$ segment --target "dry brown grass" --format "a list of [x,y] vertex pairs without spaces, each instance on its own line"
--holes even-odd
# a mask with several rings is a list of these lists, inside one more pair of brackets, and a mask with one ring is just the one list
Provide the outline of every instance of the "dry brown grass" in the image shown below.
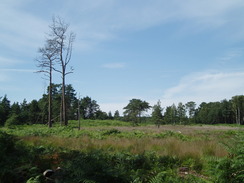
[[[66,148],[73,150],[89,151],[98,149],[113,153],[118,152],[128,152],[134,154],[139,154],[148,151],[153,151],[159,155],[166,155],[175,156],[181,158],[187,157],[200,158],[205,156],[224,157],[228,155],[228,152],[222,144],[230,144],[232,143],[231,139],[232,131],[244,130],[243,128],[224,126],[212,126],[208,125],[202,126],[165,125],[159,128],[153,126],[131,127],[88,127],[89,131],[102,133],[106,130],[116,129],[121,132],[133,134],[136,131],[142,132],[147,135],[140,137],[124,137],[113,135],[109,135],[102,139],[92,138],[88,136],[81,136],[76,138],[72,137],[66,138],[58,136],[46,136],[42,137],[34,136],[29,136],[21,137],[22,140],[35,146],[44,145],[49,145],[57,147]],[[162,133],[171,131],[174,135],[160,138],[156,138],[153,135]],[[185,140],[178,138],[177,134],[189,137],[189,139]]]
[[33,137],[29,136],[22,139],[27,142],[36,146],[46,144],[57,147],[67,148],[73,150],[77,150],[88,151],[96,149],[104,150],[108,151],[112,153],[117,152],[128,152],[134,154],[139,154],[148,151],[153,151],[160,155],[166,155],[175,156],[180,158],[189,157],[199,158],[203,156],[209,156],[222,157],[227,156],[228,153],[224,147],[216,140],[196,139],[198,140],[185,141],[172,137],[165,138],[161,139],[147,137],[143,138],[136,138],[132,139],[126,138],[119,138],[109,137],[105,139],[94,139],[87,136],[76,138],[65,138],[55,136],[49,137]]

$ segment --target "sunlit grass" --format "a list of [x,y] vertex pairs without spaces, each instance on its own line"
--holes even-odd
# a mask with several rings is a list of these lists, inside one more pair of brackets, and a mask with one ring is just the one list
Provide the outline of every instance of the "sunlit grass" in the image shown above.
[[[126,122],[114,121],[109,120],[105,121],[87,121],[81,121],[81,128],[79,131],[77,121],[70,121],[69,126],[60,126],[58,123],[54,124],[53,128],[49,128],[45,125],[32,125],[14,126],[10,128],[0,128],[1,130],[13,135],[26,147],[37,153],[42,153],[36,163],[42,165],[42,162],[47,163],[49,167],[54,169],[62,164],[63,161],[68,161],[69,154],[77,154],[96,155],[101,154],[101,157],[112,157],[111,162],[123,159],[122,163],[127,163],[127,158],[134,157],[136,161],[143,161],[146,165],[149,158],[153,162],[153,158],[159,161],[153,163],[162,163],[159,169],[155,167],[155,171],[148,175],[155,176],[166,167],[170,165],[170,172],[175,172],[172,176],[174,177],[178,175],[178,169],[182,167],[187,167],[189,175],[203,177],[209,180],[215,172],[215,164],[225,159],[230,156],[230,148],[235,146],[238,142],[236,138],[239,135],[244,133],[244,129],[237,126],[232,126],[191,125],[164,125],[159,128],[153,125],[131,126],[131,124]],[[87,156],[80,156],[81,160]]]
[[123,152],[134,154],[140,154],[149,151],[154,152],[158,155],[166,155],[173,156],[184,159],[186,157],[198,158],[205,157],[224,157],[228,155],[228,151],[225,145],[231,145],[234,141],[232,137],[242,130],[230,127],[228,128],[215,126],[213,127],[208,125],[204,126],[165,125],[158,129],[154,125],[134,127],[130,126],[130,123],[118,121],[113,121],[109,120],[105,121],[90,121],[86,120],[81,122],[81,130],[78,130],[77,125],[77,121],[71,121],[69,126],[60,126],[57,122],[52,129],[44,125],[32,125],[16,126],[11,129],[2,129],[17,136],[25,142],[31,145],[38,146],[49,146],[72,150],[86,151],[85,152],[98,149],[112,153]]
[[168,155],[177,157],[182,158],[190,156],[199,158],[204,156],[208,156],[223,157],[228,155],[228,153],[224,146],[223,146],[217,141],[197,140],[185,141],[172,137],[167,137],[163,139],[152,138],[148,137],[142,138],[136,138],[132,139],[128,138],[119,138],[109,137],[105,139],[101,139],[91,138],[87,136],[80,137],[76,138],[66,138],[55,136],[45,137],[31,136],[22,137],[22,140],[32,145],[38,146],[43,145],[47,145],[55,147],[71,149],[71,150],[88,151],[98,149],[107,151],[111,153],[122,152],[127,152],[133,154],[139,154],[143,153],[147,151],[152,151],[159,155]]

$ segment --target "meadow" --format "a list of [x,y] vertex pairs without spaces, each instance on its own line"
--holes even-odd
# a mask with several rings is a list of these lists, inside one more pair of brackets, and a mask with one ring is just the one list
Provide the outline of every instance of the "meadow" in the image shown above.
[[[152,183],[165,182],[241,182],[244,177],[244,150],[243,146],[244,138],[244,129],[242,126],[204,125],[163,125],[159,128],[151,124],[144,124],[137,126],[132,126],[131,123],[112,120],[83,120],[81,123],[81,129],[78,131],[78,121],[69,121],[69,126],[61,126],[55,123],[53,128],[38,124],[34,125],[20,125],[7,128],[1,128],[1,139],[0,143],[2,150],[1,158],[9,160],[7,162],[1,161],[0,182],[26,182],[30,183],[47,182],[41,173],[47,169],[55,169],[60,166],[63,172],[61,178],[54,177],[53,182],[62,180],[62,182],[126,182],[133,183],[148,182]],[[6,142],[11,143],[6,148]],[[7,180],[7,176],[12,177]],[[10,162],[15,160],[17,163]]]

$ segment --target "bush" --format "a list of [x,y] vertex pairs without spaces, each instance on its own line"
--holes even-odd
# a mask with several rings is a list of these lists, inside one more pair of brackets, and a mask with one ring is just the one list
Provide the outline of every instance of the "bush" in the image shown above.
[[108,130],[102,134],[105,135],[109,135],[118,134],[122,132],[117,129],[109,129],[111,130]]
[[[0,182],[9,183],[24,183],[31,177],[35,177],[39,175],[41,171],[35,166],[38,166],[44,169],[48,167],[42,167],[37,164],[37,163],[40,159],[42,154],[36,150],[35,149],[37,148],[28,147],[21,142],[16,139],[15,137],[4,132],[0,131]],[[42,165],[43,163],[43,158],[42,160]]]
[[[155,177],[154,181],[160,179],[164,182],[171,179],[178,183],[181,178],[177,174],[177,167],[179,164],[179,159],[171,157],[159,157],[154,153],[144,153],[135,155],[124,153],[109,154],[105,151],[96,151],[90,151],[86,153],[77,151],[70,151],[65,153],[61,153],[60,156],[62,164],[60,165],[63,169],[65,175],[63,180],[65,183],[78,182],[96,182],[100,183],[107,182],[126,183],[133,182],[139,182],[143,183],[150,182],[154,176]],[[167,173],[160,174],[160,172],[165,172]]]
[[14,181],[18,175],[17,176],[16,165],[20,160],[17,158],[19,157],[17,154],[18,152],[16,148],[15,138],[13,136],[6,133],[0,131],[0,173],[0,182],[14,182]]

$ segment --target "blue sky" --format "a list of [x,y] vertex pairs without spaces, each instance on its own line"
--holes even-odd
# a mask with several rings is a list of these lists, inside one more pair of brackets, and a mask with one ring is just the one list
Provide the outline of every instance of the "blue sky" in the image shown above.
[[[67,84],[72,84],[76,91],[82,96],[88,96],[97,101],[103,111],[123,111],[123,107],[127,105],[130,99],[135,98],[145,100],[153,106],[160,99],[162,106],[168,106],[174,103],[193,101],[199,104],[202,102],[219,101],[223,99],[229,99],[235,95],[244,95],[244,0],[238,0],[151,0],[68,0],[44,0],[40,1],[28,0],[1,0],[0,9],[0,96],[6,95],[13,102],[22,102],[24,98],[29,102],[34,99],[40,99],[46,90],[48,82],[42,79],[41,74],[35,74],[36,66],[35,59],[38,55],[37,50],[44,45],[45,37],[54,14],[61,17],[70,24],[70,28],[76,35],[71,63],[75,70],[73,74],[67,76]],[[55,74],[55,83],[61,83],[60,75]]]

